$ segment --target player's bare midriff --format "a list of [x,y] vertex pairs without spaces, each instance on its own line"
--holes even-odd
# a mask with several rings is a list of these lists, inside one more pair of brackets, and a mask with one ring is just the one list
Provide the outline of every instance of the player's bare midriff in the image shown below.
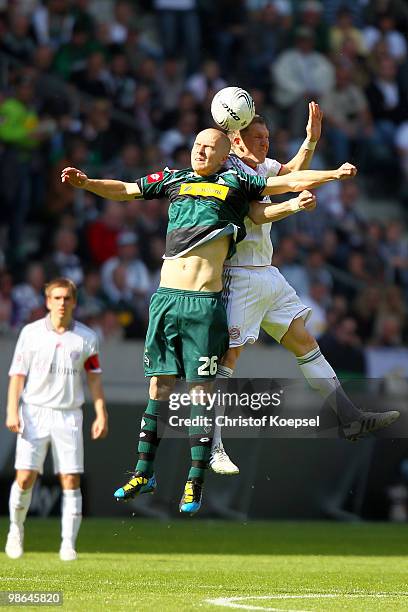
[[222,290],[222,272],[225,259],[227,255],[231,238],[228,235],[204,244],[192,250],[187,254],[176,259],[168,259],[164,260],[162,268],[160,286],[163,287],[194,291],[202,291],[217,292]]

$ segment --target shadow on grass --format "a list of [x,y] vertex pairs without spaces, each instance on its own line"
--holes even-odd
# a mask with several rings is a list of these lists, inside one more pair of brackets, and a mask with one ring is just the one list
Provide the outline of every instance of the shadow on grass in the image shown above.
[[[405,525],[378,523],[361,523],[351,524],[328,522],[250,522],[244,523],[193,519],[168,522],[135,518],[122,519],[84,519],[79,538],[81,552],[98,553],[172,554],[245,555],[291,555],[402,556],[408,555],[408,545]],[[41,552],[55,551],[59,547],[60,519],[28,518],[26,526],[26,550]],[[8,524],[6,519],[0,519],[0,533],[6,535]]]

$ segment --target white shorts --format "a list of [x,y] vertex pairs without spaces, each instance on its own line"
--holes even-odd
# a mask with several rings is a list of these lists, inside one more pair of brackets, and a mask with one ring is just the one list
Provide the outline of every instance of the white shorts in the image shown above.
[[232,267],[225,267],[223,275],[223,301],[226,306],[230,339],[230,348],[256,342],[261,328],[279,343],[294,319],[301,317],[306,321],[311,314],[311,308],[303,304],[296,293],[276,267],[269,266],[256,268]]
[[22,470],[34,470],[43,473],[43,466],[50,443],[51,445],[54,469],[54,473],[68,474],[83,473],[84,460],[82,427],[83,417],[82,409],[63,410],[27,405],[23,403],[20,408],[20,418],[22,431],[17,437],[15,469]]

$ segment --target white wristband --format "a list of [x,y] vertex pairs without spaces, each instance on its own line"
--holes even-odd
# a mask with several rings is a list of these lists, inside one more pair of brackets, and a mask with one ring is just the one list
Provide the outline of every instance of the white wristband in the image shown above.
[[306,138],[302,144],[301,147],[311,151],[314,151],[316,147],[317,143],[317,141],[311,141]]

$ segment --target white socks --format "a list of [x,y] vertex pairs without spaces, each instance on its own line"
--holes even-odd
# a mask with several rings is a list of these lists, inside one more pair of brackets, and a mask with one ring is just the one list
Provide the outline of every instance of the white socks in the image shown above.
[[14,481],[10,491],[9,503],[10,523],[10,533],[14,533],[18,532],[21,533],[31,501],[32,493],[32,487],[26,490],[21,489],[16,481]]
[[311,387],[318,392],[326,400],[337,415],[341,423],[344,425],[361,418],[361,412],[351,401],[343,390],[334,370],[322,354],[319,347],[317,347],[301,357],[296,358],[301,371]]
[[63,490],[62,495],[62,525],[61,536],[63,545],[75,549],[75,545],[82,518],[82,499],[81,490],[79,489],[67,490]]
[[[214,419],[214,426],[212,446],[211,450],[214,451],[216,447],[222,444],[222,440],[221,431],[222,427],[216,424]],[[233,374],[234,370],[226,366],[219,365],[217,369],[217,374],[216,378],[231,378]],[[215,418],[219,416],[223,416],[225,411],[225,405],[215,405]]]

